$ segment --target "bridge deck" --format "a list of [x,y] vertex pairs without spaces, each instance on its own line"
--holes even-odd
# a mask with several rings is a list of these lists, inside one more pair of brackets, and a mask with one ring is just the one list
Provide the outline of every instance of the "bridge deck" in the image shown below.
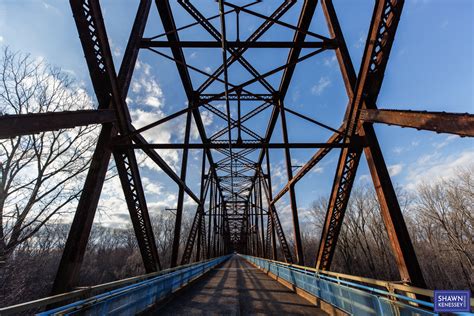
[[251,265],[239,256],[234,256],[221,266],[211,271],[205,276],[176,295],[159,310],[154,311],[154,314],[165,315],[213,315],[217,314],[230,315],[262,315],[266,314],[277,315],[328,315],[321,310]]

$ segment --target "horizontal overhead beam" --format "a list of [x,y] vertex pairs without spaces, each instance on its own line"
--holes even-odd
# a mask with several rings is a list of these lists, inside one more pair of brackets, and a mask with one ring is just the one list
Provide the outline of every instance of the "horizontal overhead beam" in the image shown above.
[[[256,42],[246,41],[227,41],[225,45],[229,48],[292,48],[296,47],[301,48],[335,48],[336,44],[331,41],[318,41],[304,42],[282,41],[260,41]],[[222,48],[222,44],[221,41],[184,41],[174,42],[164,41],[144,40],[140,43],[142,48],[148,48],[153,47],[157,48],[162,47],[170,47],[193,48]]]
[[448,133],[457,135],[474,137],[474,115],[466,113],[427,112],[427,111],[394,110],[380,109],[365,109],[361,111],[360,120],[373,123],[382,123],[390,125],[395,125],[403,127],[414,128],[421,130],[425,130],[434,131],[438,133]]
[[66,128],[72,128],[77,126],[81,126],[106,123],[115,121],[115,112],[112,110],[105,109],[103,110],[86,110],[72,111],[56,112],[34,113],[11,115],[4,115],[0,116],[0,138],[10,138],[22,135],[32,134],[49,131],[53,131]]
[[[343,148],[355,146],[349,143],[287,143],[289,144],[281,143],[242,143],[232,142],[232,148],[236,149],[259,148],[281,149],[284,148],[292,148],[296,149],[301,148]],[[182,149],[186,148],[191,149],[229,149],[229,143],[227,142],[217,143],[208,143],[204,144],[194,143],[190,144],[174,143],[156,143],[152,144],[148,143],[144,143],[127,145],[118,145],[115,147],[124,147],[141,149],[145,148],[164,149]]]

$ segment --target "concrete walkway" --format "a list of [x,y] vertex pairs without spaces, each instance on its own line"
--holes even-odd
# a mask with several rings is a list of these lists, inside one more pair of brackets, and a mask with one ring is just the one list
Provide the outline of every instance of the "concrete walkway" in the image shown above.
[[154,315],[327,315],[327,314],[290,290],[271,278],[261,271],[252,266],[241,257],[235,255],[221,266],[211,271],[207,275],[179,293],[169,301],[164,303],[160,309],[154,311]]

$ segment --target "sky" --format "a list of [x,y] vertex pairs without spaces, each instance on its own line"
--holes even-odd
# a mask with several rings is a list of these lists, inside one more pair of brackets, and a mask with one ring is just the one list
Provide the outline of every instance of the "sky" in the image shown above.
[[[474,2],[470,0],[406,0],[378,101],[378,108],[458,112],[474,113]],[[5,0],[0,2],[0,44],[45,60],[69,73],[93,95],[89,76],[70,8],[66,0]],[[449,135],[390,126],[376,125],[376,130],[394,185],[413,192],[420,183],[430,183],[438,179],[453,177],[456,169],[474,161],[474,143],[472,139]],[[285,106],[312,117],[335,128],[340,126],[347,102],[347,98],[334,52],[327,51],[304,62],[297,67],[285,101]],[[186,106],[187,102],[174,63],[148,51],[141,51],[127,99],[135,127],[140,127]],[[374,1],[333,0],[354,65],[358,69],[361,61]],[[130,0],[102,0],[101,4],[116,68],[119,68],[138,2]],[[334,150],[296,185],[297,202],[303,221],[313,201],[320,197],[329,195],[339,154],[339,150]],[[176,207],[177,187],[154,165],[139,153],[146,196],[152,215]],[[118,178],[113,178],[103,189],[99,222],[109,226],[124,226],[129,220]],[[287,114],[290,142],[324,142],[331,133]],[[244,55],[262,73],[285,62],[288,50],[254,49]],[[185,57],[190,64],[209,72],[215,70],[221,61],[221,49],[185,49]],[[144,133],[149,142],[180,142],[183,138],[182,118]],[[271,150],[273,191],[277,192],[287,182],[283,150]],[[199,192],[200,151],[191,150],[187,183],[194,192]],[[146,38],[164,31],[156,9],[153,5],[145,33]],[[294,32],[276,25],[261,40],[291,40]],[[240,33],[241,38],[248,36],[262,21],[242,14]],[[309,30],[327,36],[328,32],[320,5]],[[315,153],[315,149],[291,151],[294,166],[302,165]],[[207,40],[205,32],[197,26],[179,33],[182,40],[202,39]],[[177,25],[181,26],[193,21],[175,1],[171,1]],[[177,151],[160,151],[164,158],[179,174],[181,153]],[[366,161],[362,157],[355,184],[371,184]],[[204,123],[209,130],[218,130],[224,123],[208,112],[202,111]],[[287,196],[276,205],[287,228],[291,219]],[[207,15],[218,14],[217,3],[212,0],[194,2]],[[301,0],[284,16],[283,21],[294,24],[299,16]],[[250,77],[236,66],[229,71],[230,79],[241,83]],[[254,9],[263,14],[270,14],[276,5],[277,1],[264,1]],[[247,124],[263,135],[266,126],[258,121],[267,117],[264,115]],[[193,83],[197,87],[205,76],[191,72]],[[281,131],[278,124],[271,141],[281,142]],[[281,77],[281,73],[267,78],[270,83],[277,85]],[[228,39],[235,39],[235,28],[228,28]],[[191,139],[198,143],[198,133],[194,127]],[[186,206],[191,211],[195,205],[186,197]],[[217,18],[212,24],[219,30],[219,23]],[[243,4],[249,2],[240,0],[234,3]],[[223,90],[216,85],[216,91]]]

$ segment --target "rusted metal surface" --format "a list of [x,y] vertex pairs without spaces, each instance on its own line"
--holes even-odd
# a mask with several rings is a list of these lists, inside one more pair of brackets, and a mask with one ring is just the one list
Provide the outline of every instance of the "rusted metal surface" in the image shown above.
[[[366,143],[364,149],[374,185],[380,205],[382,215],[399,271],[401,278],[405,281],[420,287],[426,286],[416,255],[414,251],[388,171],[374,131],[371,124],[359,124],[359,109],[376,109],[376,100],[382,84],[383,75],[385,70],[404,2],[395,0],[388,1],[377,1],[375,7],[371,25],[362,63],[357,80],[352,76],[352,64],[346,48],[339,50],[340,58],[340,66],[347,82],[346,87],[349,92],[350,86],[354,87],[354,93],[347,92],[351,102],[346,115],[346,135],[350,138],[354,135],[364,138]],[[329,269],[336,245],[357,167],[357,163],[361,155],[360,151],[349,153],[349,149],[342,149],[341,154],[320,244],[317,259],[316,268],[323,270]],[[335,28],[339,25],[330,0],[326,0],[325,12]],[[345,46],[344,41],[340,39],[340,45]]]
[[4,115],[0,116],[0,138],[10,138],[18,136],[38,133],[43,132],[89,125],[111,123],[116,120],[116,116],[113,110],[103,109],[105,110],[88,110],[74,111],[56,112],[36,113],[13,115]]
[[364,122],[377,123],[381,123],[390,125],[394,125],[402,127],[413,128],[420,130],[425,130],[434,131],[438,133],[447,133],[462,136],[474,137],[474,115],[466,113],[429,112],[425,111],[397,110],[385,109],[363,109],[360,113],[360,120]]

